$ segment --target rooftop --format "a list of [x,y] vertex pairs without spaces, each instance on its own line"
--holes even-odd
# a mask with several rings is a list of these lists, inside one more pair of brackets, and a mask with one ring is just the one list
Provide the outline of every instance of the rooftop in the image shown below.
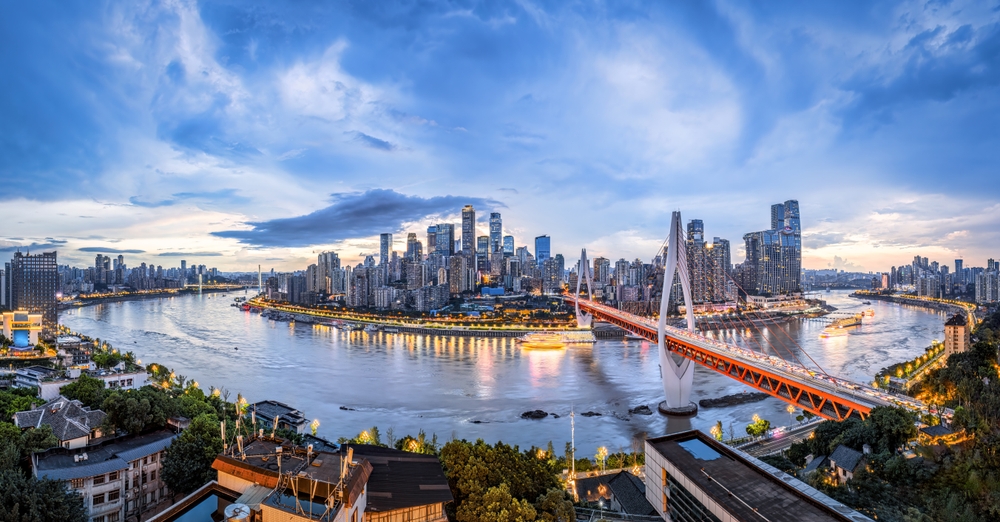
[[735,517],[744,520],[759,520],[761,515],[772,522],[871,522],[867,517],[832,499],[797,479],[738,450],[725,446],[699,431],[689,431],[646,440],[651,447],[666,458],[712,499]]
[[136,436],[130,436],[104,441],[98,444],[74,450],[69,450],[62,448],[54,448],[35,454],[35,476],[59,480],[67,480],[85,478],[110,472],[127,469],[130,462],[167,448],[177,435],[169,431],[162,430]]
[[373,468],[368,482],[367,512],[381,512],[425,505],[451,502],[453,498],[440,461],[436,456],[412,453],[394,449],[367,445],[350,444],[345,446],[354,449],[354,455],[368,461]]
[[272,400],[265,400],[252,405],[252,409],[256,411],[256,416],[269,422],[276,417],[283,417],[299,421],[305,421],[305,417],[302,412],[286,404]]
[[966,318],[964,314],[956,314],[946,321],[945,326],[966,326],[967,322]]
[[853,472],[863,460],[864,454],[860,452],[843,445],[839,445],[829,457],[829,460],[837,467]]
[[58,396],[38,408],[22,412],[17,412],[14,417],[15,425],[21,429],[32,428],[37,428],[43,425],[50,425],[55,436],[61,441],[65,441],[89,436],[91,430],[100,426],[106,416],[101,410],[92,411],[77,400],[71,400]]

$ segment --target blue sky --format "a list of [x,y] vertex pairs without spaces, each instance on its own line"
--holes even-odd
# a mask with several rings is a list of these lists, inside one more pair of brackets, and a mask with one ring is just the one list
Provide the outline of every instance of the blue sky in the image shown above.
[[769,204],[794,198],[801,202],[806,267],[878,269],[909,262],[916,253],[947,263],[959,256],[975,267],[1000,254],[1000,8],[996,2],[618,2],[163,2],[6,2],[0,8],[0,171],[0,252],[20,248],[57,248],[64,261],[90,265],[95,251],[125,252],[127,261],[175,266],[181,258],[224,269],[301,268],[321,250],[334,249],[349,261],[376,250],[378,232],[395,232],[400,251],[407,231],[421,232],[438,220],[457,223],[462,204],[476,204],[483,234],[489,210],[498,210],[519,247],[541,233],[551,235],[553,250],[573,259],[584,246],[590,255],[650,259],[662,242],[672,209],[705,221],[706,235],[731,239],[739,261],[743,234],[769,225]]

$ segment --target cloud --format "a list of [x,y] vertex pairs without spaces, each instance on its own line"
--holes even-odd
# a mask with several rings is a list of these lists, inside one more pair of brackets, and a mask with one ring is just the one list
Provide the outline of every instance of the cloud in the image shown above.
[[269,247],[296,247],[334,243],[339,241],[370,236],[385,232],[397,232],[407,223],[430,217],[455,214],[467,203],[487,210],[506,206],[502,203],[493,199],[452,196],[440,196],[425,198],[401,194],[390,189],[375,189],[362,192],[332,194],[332,205],[307,215],[259,222],[249,222],[250,230],[233,230],[212,232],[213,236],[235,239],[244,244]]
[[158,256],[163,257],[214,257],[223,256],[223,254],[218,252],[207,252],[204,251],[200,252],[167,252],[159,253]]
[[146,252],[145,250],[135,249],[115,249],[100,247],[83,247],[75,249],[81,252],[115,254],[141,254]]
[[367,146],[376,149],[386,151],[391,151],[396,149],[396,145],[389,142],[366,134],[358,131],[348,133],[354,136],[354,141],[358,141]]
[[227,202],[236,205],[246,204],[250,202],[250,198],[245,197],[238,195],[236,189],[221,189],[215,191],[193,192],[187,192],[173,193],[170,199],[156,200],[145,200],[140,196],[134,196],[129,198],[129,202],[135,206],[150,208],[155,208],[167,206],[172,206],[178,203],[189,200],[197,200],[214,203]]

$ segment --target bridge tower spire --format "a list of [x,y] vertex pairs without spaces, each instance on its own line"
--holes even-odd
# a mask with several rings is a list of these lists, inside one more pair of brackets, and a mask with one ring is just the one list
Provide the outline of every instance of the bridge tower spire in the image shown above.
[[684,236],[680,211],[673,211],[666,254],[666,269],[664,275],[658,326],[658,347],[660,362],[660,371],[666,400],[659,405],[660,411],[667,414],[692,415],[697,412],[697,406],[689,400],[693,381],[694,365],[690,359],[682,359],[680,363],[676,362],[667,349],[665,335],[667,315],[675,273],[678,277],[683,295],[688,330],[693,332],[695,328],[686,250],[683,240]]
[[576,319],[580,328],[588,328],[592,325],[593,315],[581,311],[579,303],[579,297],[581,289],[581,284],[586,278],[588,299],[593,300],[593,282],[585,247],[581,253],[581,258],[578,266],[575,302]]

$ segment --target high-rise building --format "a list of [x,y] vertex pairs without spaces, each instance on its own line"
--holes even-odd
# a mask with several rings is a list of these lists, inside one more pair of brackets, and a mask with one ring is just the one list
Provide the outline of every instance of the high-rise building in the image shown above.
[[426,232],[427,242],[427,250],[428,254],[432,253],[436,251],[437,243],[437,235],[438,225],[432,225],[427,228]]
[[[801,291],[801,230],[798,201],[790,200],[782,204],[773,205],[771,209],[771,223],[773,228],[765,231],[748,233],[745,237],[747,259],[744,265],[744,290],[750,293],[773,295]],[[783,214],[782,220],[777,218]]]
[[550,237],[547,235],[543,235],[535,238],[535,259],[539,267],[542,267],[545,260],[551,258],[551,246]]
[[47,331],[53,330],[58,325],[57,304],[57,296],[59,281],[56,251],[33,255],[16,252],[10,264],[9,276],[10,280],[10,309],[15,310],[25,310],[29,312],[42,314],[43,328]]
[[514,237],[510,235],[505,235],[507,236],[503,236],[503,246],[502,250],[505,257],[509,257],[514,255],[515,251],[514,241]]
[[384,265],[388,263],[393,243],[393,238],[391,233],[382,233],[380,236],[380,265]]
[[476,270],[482,272],[487,272],[489,269],[489,236],[477,236],[476,259]]
[[963,268],[963,259],[955,259],[955,281],[956,283],[964,285],[965,283]]
[[455,233],[453,224],[438,224],[435,228],[435,236],[436,244],[434,248],[428,245],[428,255],[432,252],[437,252],[445,256],[451,256],[455,254]]
[[704,225],[702,220],[695,219],[689,222],[687,226],[687,238],[686,242],[688,270],[691,281],[691,295],[693,303],[704,303],[712,301],[712,294],[710,262],[704,239]]
[[498,212],[493,212],[490,214],[489,225],[489,238],[490,244],[489,253],[498,252],[502,251],[502,225],[501,214]]
[[476,255],[476,220],[474,207],[471,205],[466,205],[462,210],[462,235],[461,240],[462,254],[471,259]]
[[407,245],[406,258],[411,261],[416,262],[422,261],[423,256],[422,245],[420,241],[417,238],[415,233],[408,233],[407,240]]

